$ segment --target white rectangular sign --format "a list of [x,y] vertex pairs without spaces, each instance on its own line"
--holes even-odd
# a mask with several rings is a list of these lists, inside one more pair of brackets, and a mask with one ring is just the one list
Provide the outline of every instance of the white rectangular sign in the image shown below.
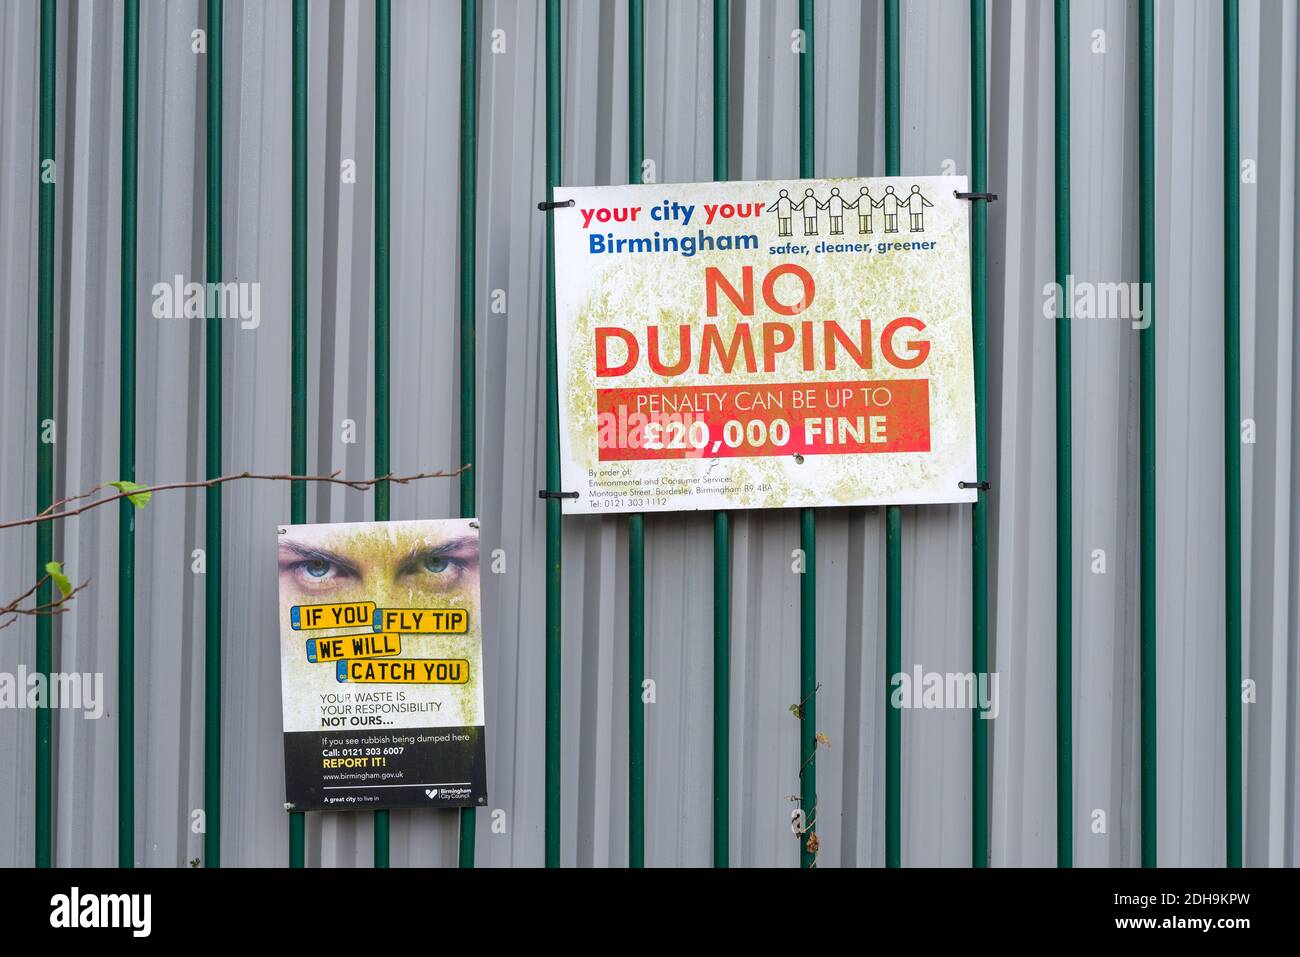
[[556,188],[554,218],[561,462],[565,513],[970,502],[977,493],[958,484],[976,480],[968,211],[965,177],[875,178]]
[[286,779],[286,808],[295,811],[477,806],[486,802],[486,759],[478,520],[465,519],[434,520],[290,525],[279,528],[278,548],[280,611],[279,638]]

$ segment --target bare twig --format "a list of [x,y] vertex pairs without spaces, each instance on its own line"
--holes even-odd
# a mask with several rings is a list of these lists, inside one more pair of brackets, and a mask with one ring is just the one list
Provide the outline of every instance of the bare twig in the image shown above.
[[0,614],[11,614],[15,612],[20,604],[33,594],[46,582],[51,578],[47,573],[25,592],[16,598],[7,605],[0,609]]
[[21,607],[22,603],[39,590],[52,577],[47,574],[20,596],[0,608],[0,631],[17,621],[19,616],[40,617],[61,614],[67,610],[66,604],[78,593],[88,586],[89,579],[73,588],[66,594],[52,601],[26,608]]
[[399,476],[391,474],[365,479],[341,479],[339,471],[324,475],[265,474],[246,471],[205,480],[167,483],[149,486],[136,487],[104,496],[72,509],[55,510],[62,506],[85,499],[112,486],[108,483],[97,486],[86,492],[56,501],[36,516],[4,522],[0,522],[0,530],[29,526],[43,522],[73,517],[95,508],[136,495],[176,489],[190,489],[209,488],[240,480],[285,481],[300,481],[337,484],[356,490],[365,491],[382,482],[403,485],[423,479],[456,477],[469,469],[470,465],[466,464],[454,470],[425,472],[411,475]]
[[[150,486],[134,486],[126,490],[117,490],[113,483],[104,483],[85,492],[55,501],[35,516],[0,523],[0,530],[23,527],[77,516],[92,509],[134,496],[168,490],[209,488],[240,480],[297,481],[338,484],[358,491],[366,491],[382,482],[403,485],[423,479],[456,477],[472,467],[467,464],[454,470],[425,472],[401,476],[390,474],[364,479],[344,479],[338,470],[328,475],[265,474],[246,471],[198,481],[164,483]],[[89,579],[52,601],[25,608],[21,606],[52,578],[48,573],[26,591],[0,608],[0,629],[6,628],[21,616],[50,616],[63,613],[69,601],[89,584]],[[109,488],[115,489],[114,494],[107,494],[74,508],[66,508],[69,504],[87,499]]]

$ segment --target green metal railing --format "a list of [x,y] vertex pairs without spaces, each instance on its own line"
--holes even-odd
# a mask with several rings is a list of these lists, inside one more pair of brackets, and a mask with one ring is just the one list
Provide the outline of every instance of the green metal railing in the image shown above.
[[[54,221],[57,172],[55,149],[56,115],[56,12],[54,0],[42,0],[40,11],[40,94],[38,188],[38,301],[37,344],[36,503],[38,514],[48,508],[53,500],[54,446],[51,435],[46,434],[47,424],[54,420]],[[48,701],[41,701],[35,715],[36,743],[34,792],[35,862],[37,867],[52,866],[52,716]],[[46,566],[52,559],[53,527],[47,522],[36,525],[36,579],[41,582],[36,591],[36,605],[47,605],[52,599],[52,583],[47,579]],[[52,670],[52,619],[44,615],[35,617],[37,672],[49,676]]]
[[[973,507],[972,626],[972,672],[979,677],[989,673],[988,642],[988,517],[987,338],[987,198],[980,196],[987,191],[987,74],[985,62],[985,0],[972,0],[970,10],[971,88],[971,189],[973,193],[971,224],[972,314],[978,497]],[[972,867],[983,868],[989,864],[988,766],[989,762],[988,721],[982,717],[978,708],[971,709],[972,730]]]
[[1145,326],[1140,332],[1139,361],[1140,584],[1141,842],[1142,866],[1155,868],[1157,861],[1156,613],[1156,478],[1155,440],[1156,436],[1155,353],[1155,141],[1154,67],[1155,63],[1154,0],[1139,0],[1139,279],[1147,292]]
[[[374,447],[375,476],[390,475],[390,210],[391,92],[391,12],[389,0],[376,0],[375,163],[375,256],[374,377],[375,400],[374,421],[375,432]],[[374,867],[387,868],[390,862],[390,816],[387,810],[374,811],[373,825]],[[390,488],[386,481],[375,485],[374,517],[376,521],[388,521],[390,509]]]
[[[460,451],[462,464],[470,466],[459,477],[460,516],[468,519],[475,516],[475,405],[476,385],[475,323],[477,108],[477,0],[462,0],[461,44],[460,239]],[[308,0],[294,0],[293,16],[292,299],[292,474],[307,473],[307,235]],[[389,229],[391,22],[386,2],[376,7],[376,232],[376,475],[388,473],[389,337]],[[476,812],[473,807],[461,809],[459,816],[459,865],[474,866]],[[305,814],[290,812],[290,866],[305,866]],[[388,812],[375,812],[374,853],[376,866],[385,867],[389,861]],[[306,523],[306,482],[294,481],[291,494],[291,522]],[[385,495],[376,497],[376,520],[385,520],[389,509],[385,482]]]
[[[886,641],[884,686],[886,723],[885,744],[886,788],[886,867],[901,867],[901,710],[893,705],[892,676],[902,672],[901,604],[902,554],[901,508],[892,505],[885,508],[886,542]],[[886,0],[884,10],[885,152],[887,176],[899,176],[901,163],[900,124],[899,0]]]
[[[1060,867],[1073,866],[1072,661],[1072,434],[1070,305],[1063,294],[1058,296],[1055,335],[1056,357],[1056,512],[1056,764],[1057,862]],[[1058,289],[1067,289],[1070,270],[1070,99],[1069,0],[1056,0],[1054,21],[1055,49],[1055,270]]]
[[[805,831],[815,836],[817,811],[816,770],[816,577],[816,524],[814,508],[801,508],[800,513],[800,546],[804,560],[803,574],[800,579],[800,805],[805,815]],[[799,162],[801,179],[815,177],[815,142],[814,15],[813,0],[801,0],[799,19],[804,45],[799,61]],[[815,867],[817,854],[809,845],[809,840],[800,836],[800,865],[805,868]]]
[[1225,505],[1225,653],[1226,861],[1229,867],[1242,867],[1242,741],[1241,524],[1240,301],[1240,200],[1239,37],[1237,0],[1223,0],[1225,234],[1224,239],[1224,393]]
[[[139,44],[139,0],[126,0],[124,7],[123,48],[123,117],[120,294],[119,474],[122,481],[136,480],[136,363],[138,114]],[[134,653],[135,623],[134,578],[135,556],[135,506],[125,498],[119,505],[118,646],[118,859],[120,868],[134,867],[134,774],[135,746]]]
[[[308,135],[308,0],[294,0],[292,31],[292,212],[291,294],[292,302],[291,333],[291,472],[296,475],[307,474],[307,244],[308,176],[307,157]],[[291,867],[303,867],[305,863],[305,813],[291,811],[289,821],[289,854]],[[307,483],[298,481],[291,484],[291,521],[294,525],[307,523]]]
[[[644,867],[645,821],[645,705],[642,698],[645,669],[645,620],[644,601],[645,579],[644,540],[644,515],[629,515],[629,672],[628,676],[629,730],[629,867],[636,868]],[[628,0],[628,61],[629,101],[628,106],[629,184],[643,183],[644,137],[644,10],[642,0]]]
[[[816,524],[814,508],[801,508],[800,513],[800,545],[804,559],[804,567],[800,582],[800,791],[800,805],[806,817],[805,831],[815,836],[817,811],[816,770],[816,577]],[[800,28],[803,33],[804,49],[799,61],[799,136],[800,178],[815,177],[815,146],[814,15],[813,0],[800,0]],[[802,836],[800,842],[800,863],[803,868],[815,867],[817,853]]]
[[[730,513],[716,510],[713,516],[713,730],[713,861],[715,868],[729,867],[730,695],[730,617],[731,538]],[[729,179],[729,54],[730,0],[713,0],[713,175],[715,180]]]
[[[222,656],[221,652],[222,518],[222,486],[215,484],[205,489],[205,713],[204,788],[205,798],[204,867],[219,867],[221,843],[221,732]],[[207,39],[206,242],[206,281],[210,284],[222,282],[222,0],[208,0]],[[209,296],[206,344],[206,478],[210,480],[222,475],[222,320],[217,296]]]
[[[1226,863],[1242,865],[1242,682],[1241,581],[1240,168],[1238,0],[1223,0],[1225,610]],[[1141,864],[1154,867],[1157,859],[1156,801],[1155,277],[1154,0],[1138,0],[1139,276],[1147,292],[1145,319],[1139,338]],[[984,0],[970,2],[972,322],[979,482],[982,486],[972,510],[972,670],[988,673],[987,70]],[[1071,318],[1067,296],[1060,299],[1055,330],[1056,414],[1056,863],[1073,865]],[[54,418],[56,0],[41,0],[39,74],[36,506],[39,513],[54,501],[54,443],[43,433]],[[476,509],[477,0],[461,0],[460,247],[460,451],[463,465],[458,499],[462,517],[472,517]],[[134,481],[136,456],[139,0],[124,0],[119,477]],[[376,0],[374,467],[377,475],[390,474],[391,0]],[[293,0],[291,461],[294,475],[307,473],[308,0]],[[219,484],[205,489],[204,756],[205,867],[220,867],[221,835],[222,496]],[[135,507],[124,501],[118,513],[118,865],[135,866]],[[730,517],[726,511],[714,512],[713,865],[729,866]],[[547,499],[545,864],[559,866],[561,823],[561,502]],[[629,517],[629,865],[643,866],[645,833],[644,516]],[[889,677],[902,670],[902,509],[886,507],[886,865],[901,866],[901,712],[889,700]],[[813,508],[800,509],[800,542],[806,563],[800,583],[800,800],[810,831],[816,830],[816,520]],[[210,284],[222,281],[223,0],[207,0],[205,275]],[[1065,288],[1070,274],[1070,0],[1055,0],[1055,278]],[[561,0],[546,0],[546,199],[552,200],[561,175]],[[43,868],[53,864],[52,712],[43,704],[36,712],[34,862]],[[205,327],[205,477],[222,475],[222,344],[220,313],[209,314]],[[644,0],[629,0],[629,180],[640,183],[644,158]],[[714,0],[713,178],[728,179],[729,0]],[[547,218],[546,400],[547,488],[560,488],[553,222]],[[900,175],[899,2],[884,0],[885,175]],[[799,0],[799,24],[805,46],[799,61],[799,176],[814,177],[814,0]],[[972,866],[989,864],[989,725],[972,713]],[[36,670],[49,675],[52,667],[52,618],[36,616]],[[374,865],[389,866],[390,829],[387,811],[374,812]],[[474,863],[474,808],[460,811],[459,864]],[[305,815],[290,814],[290,863],[305,865]],[[53,522],[36,524],[37,576],[52,558]],[[302,481],[291,483],[291,514],[295,524],[307,521],[307,488]],[[389,518],[389,483],[375,485],[375,520]],[[800,865],[815,866],[817,855],[801,840]],[[37,604],[53,600],[51,582],[39,586]]]
[[[545,866],[560,867],[561,807],[561,598],[562,520],[560,499],[546,498],[546,562],[545,795]],[[557,361],[554,228],[552,216],[546,216],[546,470],[547,488],[552,491],[560,489]],[[546,0],[546,200],[551,203],[561,175],[561,0]]]
[[[460,514],[463,519],[476,516],[476,411],[475,400],[477,389],[476,340],[476,291],[477,119],[477,0],[462,0],[461,15],[460,192],[459,276],[460,308],[459,321],[460,343],[460,459],[466,469],[460,475],[459,496]],[[459,865],[468,868],[474,866],[476,810],[472,807],[461,808],[459,822]]]

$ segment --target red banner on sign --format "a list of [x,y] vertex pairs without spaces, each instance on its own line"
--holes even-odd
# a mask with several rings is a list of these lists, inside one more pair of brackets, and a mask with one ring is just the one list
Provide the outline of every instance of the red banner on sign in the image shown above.
[[928,379],[671,387],[596,390],[599,461],[613,461],[887,452],[925,452],[930,450]]

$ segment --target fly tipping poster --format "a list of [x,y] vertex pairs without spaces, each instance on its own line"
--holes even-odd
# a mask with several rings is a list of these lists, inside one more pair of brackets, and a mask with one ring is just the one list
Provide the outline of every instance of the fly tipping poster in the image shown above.
[[287,807],[297,811],[476,806],[487,803],[478,521],[462,519],[283,526],[278,535],[279,626]]
[[970,502],[975,500],[976,458],[968,212],[965,177],[875,178],[556,188],[554,218],[561,463],[564,513]]

